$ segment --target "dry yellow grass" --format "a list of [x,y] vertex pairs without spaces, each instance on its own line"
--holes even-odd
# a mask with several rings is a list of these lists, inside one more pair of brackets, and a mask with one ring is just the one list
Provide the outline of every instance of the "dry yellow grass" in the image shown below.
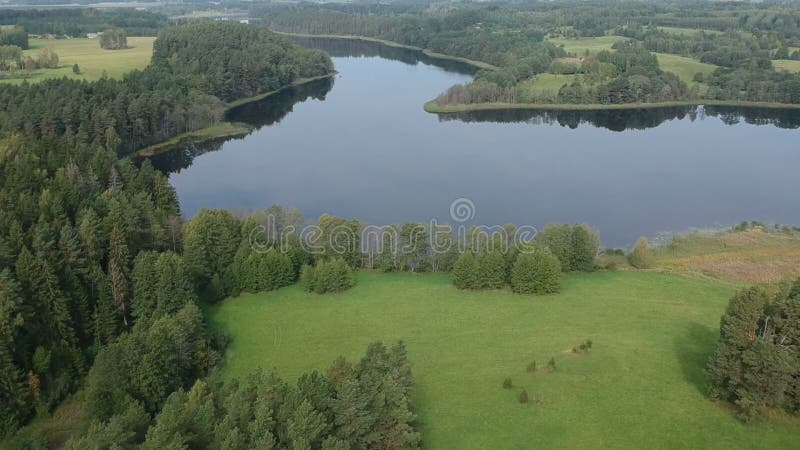
[[739,283],[768,283],[775,282],[788,278],[800,277],[800,233],[767,232],[759,227],[747,231],[710,236],[695,235],[677,238],[670,244],[655,251],[657,268],[672,271],[723,279]]

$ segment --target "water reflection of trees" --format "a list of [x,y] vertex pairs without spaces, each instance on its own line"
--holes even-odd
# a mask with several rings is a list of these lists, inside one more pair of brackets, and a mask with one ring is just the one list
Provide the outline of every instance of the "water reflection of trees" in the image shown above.
[[[266,126],[278,123],[293,110],[294,105],[310,99],[323,100],[332,88],[334,81],[332,77],[285,89],[260,101],[245,104],[230,110],[226,116],[226,120],[233,122],[241,122],[252,126],[254,131]],[[151,157],[150,159],[154,167],[166,173],[178,172],[190,166],[195,158],[203,154],[220,150],[225,142],[236,139],[242,139],[247,136],[221,138],[197,144],[191,143],[179,146]]]
[[474,66],[458,61],[431,57],[419,50],[391,46],[379,43],[355,39],[340,39],[305,37],[292,37],[293,41],[306,47],[318,49],[326,52],[333,57],[378,57],[390,60],[402,62],[406,64],[413,65],[420,63],[436,66],[451,72],[470,75],[474,74],[477,70]]
[[709,117],[719,118],[722,122],[731,125],[743,122],[756,125],[773,125],[780,128],[800,128],[800,110],[724,107],[671,107],[644,109],[579,111],[541,110],[503,110],[481,111],[438,115],[441,121],[483,122],[496,123],[520,123],[558,125],[574,129],[582,124],[586,124],[615,131],[640,130],[656,127],[667,121],[687,118],[692,121]]

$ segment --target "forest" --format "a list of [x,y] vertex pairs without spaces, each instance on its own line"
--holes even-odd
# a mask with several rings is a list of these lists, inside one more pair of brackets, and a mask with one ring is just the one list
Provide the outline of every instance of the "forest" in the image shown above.
[[[449,111],[448,106],[488,103],[511,104],[623,104],[715,101],[728,104],[743,102],[774,104],[800,104],[800,74],[777,70],[771,60],[787,60],[799,58],[798,43],[800,11],[769,4],[760,5],[697,3],[591,2],[587,3],[557,2],[545,4],[435,5],[428,8],[405,6],[385,7],[326,5],[275,6],[268,10],[264,23],[274,30],[308,34],[365,36],[387,40],[491,64],[498,67],[480,71],[473,83],[452,87],[434,101],[442,112]],[[661,54],[680,55],[716,68],[710,73],[675,74],[679,67],[664,67],[656,57]],[[625,38],[601,50],[566,52],[564,42],[587,43],[611,36]],[[555,75],[564,81],[553,91],[544,91],[537,82],[541,75]]]

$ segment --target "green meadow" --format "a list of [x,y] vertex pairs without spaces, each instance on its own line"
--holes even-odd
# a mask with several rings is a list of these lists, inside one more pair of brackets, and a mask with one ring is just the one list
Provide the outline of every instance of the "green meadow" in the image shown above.
[[718,66],[701,62],[692,58],[677,55],[662,53],[655,53],[657,57],[660,67],[663,71],[672,72],[688,84],[690,87],[697,84],[694,80],[695,73],[702,73],[707,76],[714,72]]
[[781,70],[791,72],[800,72],[800,61],[794,60],[773,60],[772,62],[774,66],[777,70]]
[[[360,272],[357,286],[348,292],[322,296],[306,293],[299,284],[276,291],[228,299],[208,310],[211,325],[226,330],[232,338],[222,375],[227,378],[241,377],[260,367],[275,370],[289,381],[312,369],[325,370],[339,354],[355,361],[371,341],[406,341],[417,387],[413,396],[426,448],[444,449],[501,448],[636,448],[647,442],[652,448],[796,448],[797,424],[782,416],[746,426],[723,405],[713,402],[706,395],[704,367],[716,344],[720,317],[733,291],[729,284],[703,281],[664,273],[625,271],[565,275],[561,294],[546,296],[516,295],[506,291],[464,292],[453,288],[449,275]],[[588,339],[594,341],[591,352],[575,354],[571,349]],[[532,402],[524,405],[516,400],[521,388],[526,388]],[[544,368],[551,357],[557,362],[553,373]],[[535,359],[539,370],[528,374],[526,368]],[[511,377],[514,388],[502,388],[504,378]]]
[[[20,83],[24,80],[34,82],[50,78],[58,78],[65,77],[78,79],[95,80],[100,79],[104,72],[111,78],[120,79],[126,73],[136,69],[142,69],[149,65],[152,56],[154,37],[128,37],[128,44],[129,48],[120,50],[105,50],[100,47],[99,40],[86,38],[50,40],[40,39],[30,39],[30,48],[23,53],[34,57],[45,48],[49,47],[59,55],[59,67],[55,69],[42,69],[34,71],[28,74],[12,78],[0,79],[0,82],[13,83]],[[78,64],[82,73],[75,75],[72,68],[74,64]]]
[[550,38],[549,41],[559,46],[563,46],[567,53],[580,57],[587,52],[596,53],[605,50],[611,50],[614,43],[621,41],[625,41],[630,38],[619,36],[602,36],[603,37],[569,38]]

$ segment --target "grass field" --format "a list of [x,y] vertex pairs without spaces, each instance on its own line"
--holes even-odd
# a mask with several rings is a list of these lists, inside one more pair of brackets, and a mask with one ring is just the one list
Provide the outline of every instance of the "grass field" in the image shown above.
[[[442,449],[613,448],[788,448],[797,446],[800,430],[794,419],[781,417],[750,426],[739,422],[726,408],[707,399],[703,369],[716,341],[720,317],[733,290],[727,286],[673,275],[643,272],[606,272],[566,276],[561,294],[542,297],[516,295],[506,292],[461,292],[452,287],[448,275],[380,274],[361,272],[357,287],[345,293],[323,296],[308,294],[299,286],[227,300],[208,311],[212,325],[224,328],[233,336],[223,376],[240,377],[259,367],[272,368],[292,382],[304,371],[326,368],[338,354],[356,360],[372,340],[405,340],[417,383],[414,398],[426,448]],[[526,364],[535,359],[541,368],[552,355],[557,361],[558,371],[526,374]],[[594,341],[591,353],[577,356],[569,350],[589,337]],[[533,400],[541,398],[541,403],[518,404],[518,387],[525,387]],[[509,376],[517,388],[505,391],[500,384]]]
[[542,73],[520,83],[519,87],[536,98],[541,98],[541,96],[552,96],[554,101],[560,89],[565,85],[572,83],[578,77],[583,75],[572,75],[556,74]]
[[693,235],[676,238],[668,245],[656,248],[656,267],[704,277],[716,278],[741,283],[755,283],[774,282],[787,277],[800,277],[800,234],[768,233],[757,228],[745,232],[710,235]]
[[673,72],[691,87],[697,83],[693,81],[694,75],[699,72],[709,76],[718,66],[711,64],[703,63],[697,60],[683,56],[661,53],[656,53],[660,68],[665,71]]
[[[128,37],[128,44],[130,48],[122,50],[101,50],[98,39],[72,39],[52,40],[30,39],[30,49],[24,53],[36,56],[43,48],[52,47],[59,57],[59,69],[43,69],[35,71],[24,77],[9,78],[0,80],[0,82],[19,83],[24,79],[30,82],[34,82],[49,78],[60,78],[64,76],[71,78],[93,80],[99,79],[105,70],[109,77],[119,79],[122,75],[135,69],[142,69],[150,63],[155,37]],[[81,75],[75,75],[72,70],[72,66],[77,63],[81,70]]]
[[552,38],[548,40],[553,43],[563,47],[567,53],[573,54],[579,57],[583,55],[587,50],[592,53],[596,53],[605,50],[611,50],[612,46],[615,42],[628,40],[628,38],[620,36],[604,36],[600,37],[594,37],[570,39],[564,38]]
[[773,60],[772,62],[776,70],[781,70],[791,72],[800,73],[800,61],[794,60]]

